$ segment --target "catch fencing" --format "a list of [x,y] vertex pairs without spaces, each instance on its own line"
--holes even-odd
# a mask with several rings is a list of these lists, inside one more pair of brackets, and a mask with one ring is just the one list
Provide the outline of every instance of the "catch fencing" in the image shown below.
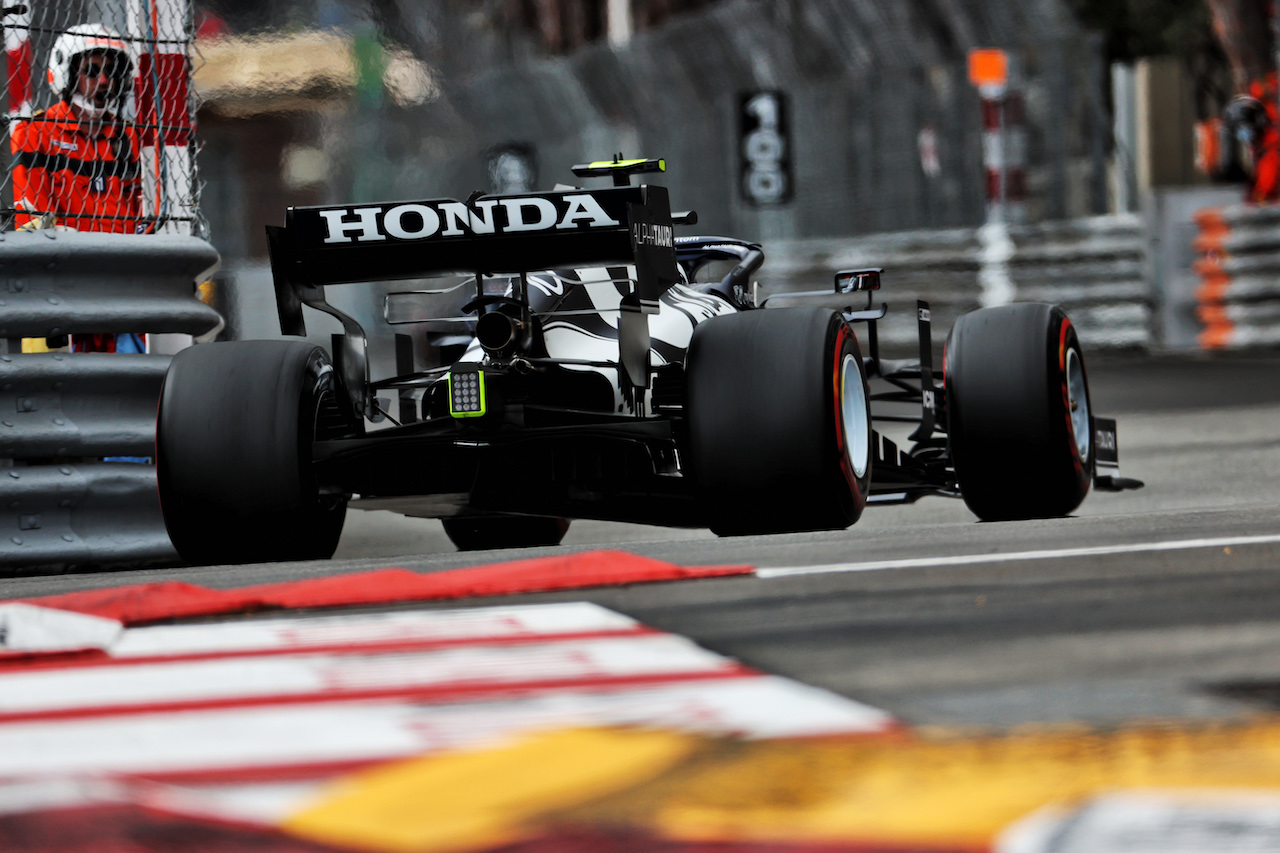
[[195,285],[216,270],[219,258],[212,246],[197,238],[179,235],[131,236],[49,231],[0,234],[0,336],[8,345],[0,358],[0,556],[0,568],[176,562],[160,513],[154,465],[102,460],[118,456],[151,457],[154,448],[155,414],[160,387],[170,359],[168,355],[58,352],[22,353],[21,340],[98,332],[136,332],[204,335],[221,327],[220,314],[197,298]]
[[[324,163],[306,184],[286,188],[299,198],[346,199],[466,197],[475,190],[520,191],[575,181],[568,166],[618,154],[666,158],[673,205],[697,211],[707,231],[767,241],[932,228],[976,227],[987,215],[983,101],[967,75],[968,49],[998,46],[1009,53],[1011,84],[1025,105],[1023,133],[1028,221],[1068,218],[1105,211],[1110,122],[1103,100],[1105,64],[1101,41],[1083,29],[1064,0],[951,0],[942,4],[904,4],[898,0],[720,1],[668,18],[660,27],[639,30],[624,47],[597,41],[567,55],[547,55],[502,25],[505,15],[476,13],[466,4],[419,4],[390,0],[403,17],[384,20],[386,44],[410,46],[431,80],[415,103],[373,76],[325,110],[322,122],[292,118],[310,89],[272,76],[229,88],[221,74],[207,76],[211,111],[256,110],[289,130],[288,163]],[[252,63],[262,39],[278,37],[282,20],[296,21],[301,33],[287,50],[302,62],[306,46],[335,23],[331,3],[308,11],[289,0],[271,0],[227,11],[228,36],[208,51]],[[252,196],[257,173],[233,166],[237,137],[211,126],[210,149],[225,154],[208,162]],[[243,231],[246,210],[209,204],[208,216],[225,232]],[[358,34],[362,23],[349,14],[337,26]],[[249,248],[261,244],[259,232],[236,237]],[[769,143],[757,132],[767,124]]]
[[[63,343],[68,335],[99,333],[204,334],[222,326],[218,313],[197,299],[195,285],[217,268],[219,257],[203,236],[193,130],[197,104],[191,81],[194,32],[192,7],[186,0],[29,0],[0,9],[5,51],[4,120],[0,148],[0,448],[0,569],[22,569],[60,565],[103,565],[177,561],[159,510],[154,466],[107,459],[153,455],[156,402],[169,359],[168,355],[23,351],[23,339]],[[60,136],[63,120],[92,120],[98,110],[110,156]],[[70,171],[76,176],[70,191],[43,179]],[[95,53],[103,58],[98,76],[79,73]],[[93,76],[111,81],[99,103]]]
[[[91,229],[146,233],[204,234],[205,228],[199,209],[200,182],[196,173],[194,123],[199,101],[190,85],[195,32],[192,6],[185,0],[27,0],[2,6],[0,17],[5,49],[5,118],[0,143],[4,169],[0,177],[1,225],[6,231],[34,216],[38,225],[49,225],[84,211],[83,202],[70,197],[49,198],[33,186],[15,186],[15,166],[23,164],[22,155],[10,146],[15,136],[35,137],[59,119],[45,111],[75,97],[76,53],[102,45],[121,46],[129,61],[106,108],[117,123],[113,161],[84,162],[78,174],[101,193],[113,176],[126,175],[126,193],[134,198],[124,222],[95,221]],[[28,154],[65,155],[65,151],[38,149],[33,143]]]

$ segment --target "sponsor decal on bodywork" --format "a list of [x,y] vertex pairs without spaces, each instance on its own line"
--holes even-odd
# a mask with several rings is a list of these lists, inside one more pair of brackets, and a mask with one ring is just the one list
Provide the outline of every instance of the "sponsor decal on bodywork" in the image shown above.
[[[535,196],[483,199],[467,204],[452,200],[444,200],[321,209],[313,211],[322,221],[322,243],[327,244],[392,240],[407,241],[539,231],[590,228],[617,228],[621,222],[609,214],[592,194],[584,192]],[[665,245],[671,245],[669,234]]]

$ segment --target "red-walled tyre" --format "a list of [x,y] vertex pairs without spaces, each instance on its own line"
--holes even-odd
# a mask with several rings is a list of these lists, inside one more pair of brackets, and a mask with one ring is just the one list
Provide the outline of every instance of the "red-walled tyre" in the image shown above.
[[687,462],[710,527],[718,536],[843,529],[857,521],[866,503],[871,475],[871,432],[868,390],[860,350],[852,329],[837,312],[819,307],[752,311],[710,319],[696,327],[687,357]]
[[311,448],[322,406],[333,406],[334,373],[324,349],[304,341],[274,340],[215,343],[191,347],[176,354],[164,379],[158,411],[156,453],[160,500],[168,533],[180,556],[189,563],[202,565],[330,558],[336,549],[345,519],[347,496],[320,490],[311,467]]
[[948,338],[944,365],[949,450],[964,501],[981,520],[992,521],[1066,516],[1076,509],[1087,495],[1094,471],[1093,427],[1085,363],[1074,328],[1064,312],[1055,306],[1041,303],[1021,303],[977,310],[958,319]]

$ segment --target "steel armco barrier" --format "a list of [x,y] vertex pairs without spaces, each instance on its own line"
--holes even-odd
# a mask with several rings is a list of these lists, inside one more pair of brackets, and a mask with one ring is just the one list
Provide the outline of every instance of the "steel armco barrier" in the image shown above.
[[1011,301],[1040,301],[1060,305],[1072,319],[1083,345],[1090,349],[1144,348],[1154,345],[1152,325],[1154,298],[1150,290],[1144,221],[1136,213],[1043,223],[1010,229],[1015,248],[1009,263],[1011,284],[1015,285]]
[[1199,232],[1194,245],[1197,255],[1194,268],[1201,281],[1195,293],[1196,313],[1202,327],[1196,341],[1204,350],[1239,349],[1280,344],[1280,205],[1239,205],[1202,209],[1195,217]]
[[1073,320],[1083,343],[1090,349],[1140,348],[1153,345],[1152,298],[1148,281],[1146,238],[1140,216],[1125,214],[1029,225],[988,225],[981,228],[868,235],[856,238],[786,241],[765,246],[769,259],[762,270],[761,285],[770,293],[818,288],[831,285],[830,274],[838,269],[871,266],[885,268],[883,299],[891,309],[879,328],[881,344],[900,353],[916,347],[915,299],[924,299],[930,302],[934,327],[944,335],[959,315],[983,306],[1019,301],[1044,301],[1061,305]]
[[178,560],[162,523],[152,465],[98,461],[109,456],[150,456],[153,450],[155,409],[169,355],[58,353],[21,354],[20,339],[93,332],[208,333],[222,322],[217,312],[197,299],[194,286],[218,268],[217,250],[201,239],[177,235],[130,236],[49,231],[0,234],[0,339],[7,341],[7,354],[0,354],[0,467],[0,568],[15,569],[47,566],[157,563]]

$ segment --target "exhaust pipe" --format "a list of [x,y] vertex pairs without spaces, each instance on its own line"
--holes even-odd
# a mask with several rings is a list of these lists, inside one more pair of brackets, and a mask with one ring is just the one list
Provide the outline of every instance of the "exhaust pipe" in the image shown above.
[[499,311],[491,311],[480,316],[477,321],[476,330],[476,338],[484,350],[491,356],[509,356],[522,346],[526,334],[526,326],[517,319]]

